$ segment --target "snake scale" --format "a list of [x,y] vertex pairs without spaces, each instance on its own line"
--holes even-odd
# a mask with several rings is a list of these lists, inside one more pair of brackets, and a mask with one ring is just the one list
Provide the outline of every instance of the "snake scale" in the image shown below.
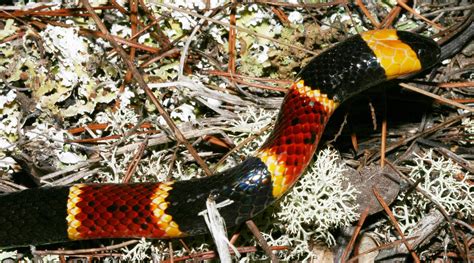
[[334,110],[348,98],[370,87],[385,81],[423,70],[437,63],[440,53],[438,45],[431,39],[412,33],[388,29],[367,32],[353,36],[318,55],[304,67],[288,90],[283,102],[273,130],[267,140],[256,153],[234,167],[209,177],[184,181],[129,184],[81,184],[53,187],[43,187],[0,195],[0,247],[5,248],[46,244],[77,240],[109,238],[135,238],[139,237],[165,239],[196,235],[208,232],[205,222],[199,213],[206,209],[206,201],[211,195],[218,203],[228,199],[232,203],[219,210],[228,227],[238,225],[261,212],[273,203],[291,188],[303,172],[312,158],[327,122]]

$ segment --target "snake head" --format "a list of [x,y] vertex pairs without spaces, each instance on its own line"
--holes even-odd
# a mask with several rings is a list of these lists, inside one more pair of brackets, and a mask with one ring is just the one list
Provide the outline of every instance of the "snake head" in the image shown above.
[[393,29],[386,29],[384,30],[378,30],[363,32],[361,36],[371,50],[372,50],[381,66],[385,70],[386,79],[392,79],[421,71],[432,66],[438,62],[441,53],[439,47],[436,42],[431,39],[414,33],[403,31],[397,31]]
[[421,63],[422,69],[426,69],[434,65],[440,60],[441,50],[439,46],[435,41],[430,38],[417,34],[404,31],[397,31],[397,34],[400,40],[411,47],[411,48],[416,54]]

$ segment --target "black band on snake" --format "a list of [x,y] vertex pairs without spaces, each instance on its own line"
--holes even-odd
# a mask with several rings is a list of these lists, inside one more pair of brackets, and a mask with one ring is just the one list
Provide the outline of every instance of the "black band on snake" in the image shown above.
[[433,65],[438,61],[440,50],[437,44],[430,39],[416,34],[392,30],[368,31],[352,37],[317,56],[302,70],[286,94],[273,131],[267,140],[257,152],[235,167],[209,177],[194,180],[158,183],[124,184],[81,184],[57,187],[45,187],[0,195],[0,248],[45,244],[75,240],[106,238],[173,238],[207,233],[207,228],[203,218],[197,214],[204,210],[206,201],[209,196],[215,197],[217,203],[227,200],[233,202],[219,210],[228,227],[235,226],[255,216],[273,203],[291,188],[306,168],[313,156],[327,121],[338,105],[359,92],[384,81],[423,70]]

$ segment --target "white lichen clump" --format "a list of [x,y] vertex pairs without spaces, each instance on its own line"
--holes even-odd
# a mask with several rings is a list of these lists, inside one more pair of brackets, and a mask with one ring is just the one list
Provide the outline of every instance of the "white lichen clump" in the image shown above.
[[146,241],[146,240],[147,239],[143,238],[139,241],[140,242],[131,248],[127,247],[122,248],[122,251],[124,254],[122,258],[123,260],[133,262],[141,262],[145,260],[150,260],[150,257],[147,252],[149,250],[153,247],[151,242]]
[[[62,115],[66,117],[75,116],[82,113],[92,113],[98,103],[108,103],[116,98],[117,90],[116,84],[108,77],[99,76],[95,77],[93,68],[100,68],[99,63],[92,63],[92,57],[88,51],[89,45],[94,45],[85,38],[78,35],[79,28],[65,28],[48,25],[45,30],[41,32],[41,36],[44,41],[44,46],[46,51],[51,57],[51,61],[55,64],[53,70],[57,72],[53,75],[55,82],[51,85],[45,85],[36,94],[40,100],[43,107],[46,108],[51,105],[65,100],[70,97],[74,90],[82,100],[76,100],[76,103],[62,111]],[[53,95],[45,96],[49,93],[53,93]]]
[[274,116],[276,112],[271,112],[261,108],[255,108],[249,106],[246,111],[240,112],[238,115],[238,119],[231,120],[232,126],[226,130],[228,130],[233,132],[237,132],[239,137],[247,137],[250,135],[254,134],[263,128],[270,123]]
[[465,144],[474,144],[474,117],[470,116],[467,117],[462,119],[462,124],[465,135],[466,133],[465,140],[461,140],[460,143]]
[[421,218],[429,212],[430,208],[435,206],[431,200],[438,202],[450,215],[457,214],[457,218],[466,218],[474,216],[474,196],[472,195],[474,188],[469,182],[473,180],[474,176],[462,170],[460,166],[450,160],[443,157],[435,157],[432,150],[420,156],[418,154],[414,160],[415,164],[411,166],[409,175],[414,181],[419,182],[418,186],[430,195],[430,201],[418,192],[414,192],[407,196],[403,194],[398,197],[399,201],[405,200],[402,204],[394,206],[392,210],[404,232],[410,234],[413,227]]
[[356,220],[358,216],[356,205],[349,205],[355,201],[356,189],[349,187],[343,187],[343,175],[345,168],[339,157],[338,153],[332,149],[325,149],[320,152],[316,162],[294,187],[290,193],[284,197],[280,204],[281,210],[274,216],[281,222],[280,228],[286,234],[275,240],[269,241],[273,245],[290,245],[293,249],[287,257],[292,259],[297,258],[301,259],[304,256],[311,257],[311,244],[315,241],[322,241],[330,246],[335,244],[334,236],[330,232],[330,230],[338,227],[347,226],[352,222]]
[[[21,113],[19,110],[19,105],[14,102],[16,95],[15,91],[11,90],[5,95],[0,95],[0,114],[3,116],[0,120],[0,158],[4,156],[1,154],[2,150],[11,150],[15,147],[13,143],[18,137],[17,132],[17,128]],[[1,166],[1,160],[0,163]]]

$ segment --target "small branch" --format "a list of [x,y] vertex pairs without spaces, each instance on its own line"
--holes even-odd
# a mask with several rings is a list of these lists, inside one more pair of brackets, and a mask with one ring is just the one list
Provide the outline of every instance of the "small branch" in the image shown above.
[[341,257],[342,262],[346,262],[346,260],[350,254],[357,238],[362,227],[369,213],[369,208],[368,206],[360,216],[359,220],[349,243],[346,247]]
[[440,83],[436,84],[437,87],[446,88],[459,88],[470,87],[474,87],[474,82],[472,81],[468,81],[464,82],[458,82],[444,83]]
[[[365,251],[356,255],[348,260],[346,263],[356,262],[359,257],[366,255],[375,251],[388,249],[399,245],[403,243],[403,240],[396,240],[394,241],[389,243],[383,244],[379,246]],[[416,238],[414,237],[410,237],[406,239],[406,241],[410,241]]]
[[380,164],[381,168],[383,168],[385,163],[385,154],[387,139],[387,127],[388,123],[387,116],[387,95],[385,90],[384,89],[383,98],[383,118],[381,128],[381,136],[380,159]]
[[126,173],[122,181],[122,183],[128,183],[130,180],[132,175],[134,174],[143,155],[144,151],[148,144],[148,136],[141,144],[137,152],[134,156],[131,163],[129,165]]
[[174,254],[173,249],[172,242],[168,242],[169,248],[169,253],[170,257],[169,261],[170,263],[174,263]]
[[[174,258],[174,262],[178,262],[185,261],[189,259],[193,259],[195,263],[200,261],[198,260],[211,260],[216,258],[216,252],[212,251],[205,251],[207,252],[196,253],[187,256],[177,257]],[[238,246],[237,251],[242,254],[247,253],[252,253],[257,251],[257,248],[253,246],[249,246],[247,247],[239,247]],[[289,248],[290,247],[282,246],[273,246],[269,248],[273,251],[288,250]],[[170,263],[170,260],[164,260],[163,263]],[[231,254],[235,254],[233,250],[229,250]]]
[[267,125],[261,129],[256,133],[252,135],[245,139],[232,149],[225,154],[214,166],[215,167],[213,170],[213,171],[221,165],[222,165],[227,158],[229,156],[233,153],[240,149],[258,137],[263,133],[269,129],[273,125],[269,124]]
[[356,4],[361,10],[364,14],[371,22],[376,28],[380,28],[380,23],[378,23],[370,13],[368,9],[367,9],[365,5],[362,1],[363,0],[356,0]]
[[168,50],[172,48],[173,46],[169,38],[163,31],[159,23],[159,19],[155,18],[154,13],[153,11],[148,8],[143,0],[139,0],[140,6],[141,8],[144,12],[147,18],[148,18],[154,22],[155,26],[155,31],[151,32],[151,35],[159,42],[161,47],[163,47],[164,50]]
[[236,11],[237,7],[236,2],[235,0],[232,0],[233,6],[231,6],[230,11],[231,11],[230,16],[230,20],[229,20],[231,27],[229,28],[228,45],[228,53],[229,58],[228,63],[228,72],[231,74],[235,74],[236,58],[236,36],[237,34],[235,26],[236,26]]
[[296,3],[289,3],[286,1],[263,0],[255,0],[253,1],[248,1],[247,3],[265,4],[266,5],[276,6],[288,8],[295,8],[302,9],[300,8],[311,9],[319,9],[325,7],[330,7],[338,5],[346,4],[349,2],[346,0],[336,0],[330,1],[326,3],[306,3],[302,2]]
[[[468,113],[450,118],[445,121],[444,122],[434,126],[419,133],[413,135],[407,138],[404,138],[394,143],[386,148],[385,153],[387,153],[420,137],[430,134],[436,131],[445,127],[448,127],[459,121],[464,118],[471,115],[471,113]],[[372,156],[370,161],[372,161],[380,157],[380,152]]]
[[37,250],[32,253],[34,255],[68,255],[85,254],[89,254],[107,251],[113,250],[125,247],[131,245],[136,244],[140,241],[138,240],[128,240],[130,241],[126,241],[119,244],[113,245],[97,248],[86,249],[68,250]]
[[255,224],[252,220],[248,220],[247,219],[246,224],[249,229],[254,235],[256,237],[257,241],[259,244],[269,257],[272,263],[278,263],[279,261],[275,254],[273,254],[271,249],[270,247],[259,230]]
[[294,82],[291,80],[286,80],[267,78],[255,77],[237,74],[229,74],[231,73],[215,70],[206,70],[202,72],[207,74],[212,75],[222,76],[230,78],[239,78],[253,80],[264,82],[278,83],[283,85],[285,86],[290,85]]
[[415,16],[429,24],[439,30],[444,30],[444,28],[440,25],[432,21],[421,15],[414,10],[405,3],[407,1],[403,1],[399,0],[397,1],[398,5],[399,5]]
[[466,110],[470,112],[474,112],[474,108],[469,107],[460,103],[454,101],[440,96],[424,90],[404,83],[399,83],[399,85],[405,88],[410,90],[424,95],[438,100],[446,104],[447,104]]
[[[84,8],[67,8],[45,11],[38,11],[41,9],[50,8],[50,6],[45,5],[34,9],[28,10],[16,10],[12,12],[5,11],[0,9],[3,12],[0,12],[0,18],[5,18],[13,16],[17,18],[24,17],[30,18],[36,16],[55,17],[53,16],[60,17],[68,16],[75,17],[89,17],[89,14],[85,14],[79,13],[87,10]],[[94,10],[106,10],[117,9],[113,6],[103,6],[99,7],[93,7]]]
[[402,241],[412,256],[415,262],[418,263],[421,261],[406,239],[395,217],[381,195],[380,194],[375,186],[372,189],[375,196],[379,202],[381,206],[382,206],[389,217],[392,224],[393,225],[400,236],[402,240]]
[[[401,10],[401,7],[398,5],[397,4],[383,20],[380,24],[380,27],[378,28],[387,28],[391,27],[392,24],[395,19],[399,14]],[[405,2],[408,0],[402,0]]]
[[[345,116],[344,114],[344,119],[342,123],[341,123],[337,133],[333,136],[333,138],[325,143],[327,145],[329,145],[335,142],[341,135],[343,131],[345,126],[346,126],[348,120],[349,112],[346,112]],[[357,143],[354,147],[355,148],[357,147]],[[351,137],[352,139],[352,136]],[[357,152],[357,149],[356,150]]]

